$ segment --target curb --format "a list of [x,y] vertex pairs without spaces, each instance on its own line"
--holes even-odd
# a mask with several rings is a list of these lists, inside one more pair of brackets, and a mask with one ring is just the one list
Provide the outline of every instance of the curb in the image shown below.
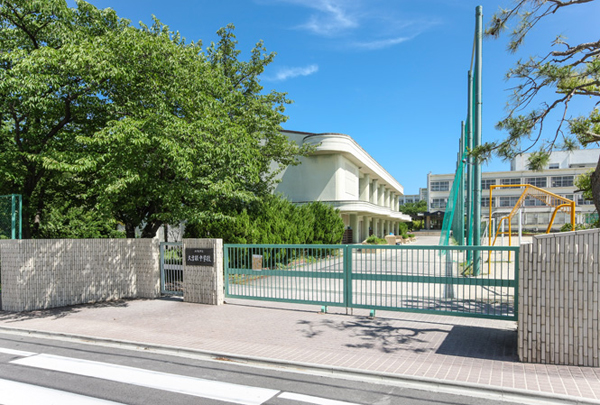
[[600,400],[541,392],[537,392],[511,388],[504,388],[464,382],[438,380],[427,377],[418,377],[333,366],[327,366],[315,364],[233,354],[229,353],[154,344],[57,332],[40,331],[0,326],[0,332],[9,334],[76,342],[76,343],[101,345],[107,347],[164,354],[216,362],[230,362],[235,364],[259,368],[277,368],[285,371],[367,382],[400,386],[414,389],[505,401],[510,401],[525,404],[589,404],[600,405]]

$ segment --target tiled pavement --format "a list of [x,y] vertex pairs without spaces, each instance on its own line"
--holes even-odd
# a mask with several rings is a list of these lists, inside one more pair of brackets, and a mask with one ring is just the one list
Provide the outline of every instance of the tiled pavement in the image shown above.
[[516,326],[514,322],[407,313],[378,311],[374,320],[368,317],[368,311],[355,310],[353,315],[346,315],[344,309],[333,309],[327,314],[319,313],[320,307],[235,300],[223,306],[207,306],[171,300],[134,300],[14,314],[0,311],[0,329],[11,328],[68,334],[217,352],[227,354],[340,367],[455,382],[462,382],[497,388],[510,388],[590,399],[600,401],[600,368],[543,365],[519,363],[516,353]]

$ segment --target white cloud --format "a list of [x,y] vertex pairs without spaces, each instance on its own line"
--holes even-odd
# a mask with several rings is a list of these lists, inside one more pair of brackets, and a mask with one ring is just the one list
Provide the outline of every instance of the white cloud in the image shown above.
[[298,28],[306,29],[318,35],[333,36],[349,29],[356,28],[359,26],[358,18],[350,10],[351,6],[354,2],[350,0],[284,0],[284,1],[308,8],[316,10],[316,12],[310,16],[307,22],[298,26]]
[[292,78],[300,76],[307,76],[316,73],[318,70],[318,65],[312,64],[304,67],[288,67],[282,68],[276,73],[274,77],[269,78],[269,80],[276,81],[283,81]]
[[320,14],[314,14],[310,17],[309,21],[301,26],[317,34],[324,35],[334,35],[345,30],[358,27],[358,22],[356,18],[352,16],[338,4],[333,0],[322,0],[314,3],[313,7],[319,10]]
[[334,38],[341,42],[337,44],[338,49],[352,49],[362,51],[368,51],[384,49],[413,39],[421,33],[428,30],[433,26],[439,24],[438,20],[429,16],[424,17],[399,10],[397,6],[391,7],[390,5],[381,7],[374,5],[375,0],[254,0],[259,2],[292,4],[309,10],[309,15],[303,23],[298,24],[293,28],[306,30],[317,35]]
[[414,36],[409,37],[402,37],[380,40],[364,42],[357,42],[352,45],[360,49],[371,50],[377,50],[382,49],[396,45],[412,39]]

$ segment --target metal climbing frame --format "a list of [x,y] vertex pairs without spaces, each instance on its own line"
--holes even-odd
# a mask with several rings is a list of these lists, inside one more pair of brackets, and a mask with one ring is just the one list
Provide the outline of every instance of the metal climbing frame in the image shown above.
[[[523,187],[524,190],[517,202],[509,214],[498,221],[498,226],[492,242],[492,232],[489,232],[489,245],[493,246],[497,239],[498,235],[503,235],[507,234],[509,238],[509,246],[511,245],[512,225],[512,218],[525,204],[527,197],[533,198],[541,202],[546,206],[554,208],[546,233],[550,232],[557,213],[560,211],[570,212],[570,217],[572,226],[572,230],[575,230],[575,202],[566,198],[529,184],[518,184],[514,185],[490,185],[489,202],[489,219],[491,224],[492,212],[493,190],[497,188],[516,188]],[[508,221],[508,232],[501,231],[501,227],[504,220]]]

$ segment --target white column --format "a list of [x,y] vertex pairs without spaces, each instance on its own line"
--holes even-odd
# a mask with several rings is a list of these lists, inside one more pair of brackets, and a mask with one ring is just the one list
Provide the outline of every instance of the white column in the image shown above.
[[373,234],[378,237],[380,237],[379,230],[379,219],[377,218],[373,218]]
[[360,242],[368,238],[369,234],[368,235],[369,231],[370,217],[367,216],[363,216],[362,226],[361,233],[361,238]]
[[384,193],[385,187],[383,186],[379,186],[378,195],[377,205],[382,206],[384,206]]
[[370,202],[376,205],[378,204],[378,194],[379,188],[377,184],[377,180],[375,178],[372,183],[372,187],[371,200]]
[[395,206],[396,194],[394,192],[390,192],[390,206],[389,204],[390,210],[395,211]]
[[362,201],[369,202],[370,200],[370,178],[369,174],[365,173],[359,180],[359,194],[360,192],[359,199]]

